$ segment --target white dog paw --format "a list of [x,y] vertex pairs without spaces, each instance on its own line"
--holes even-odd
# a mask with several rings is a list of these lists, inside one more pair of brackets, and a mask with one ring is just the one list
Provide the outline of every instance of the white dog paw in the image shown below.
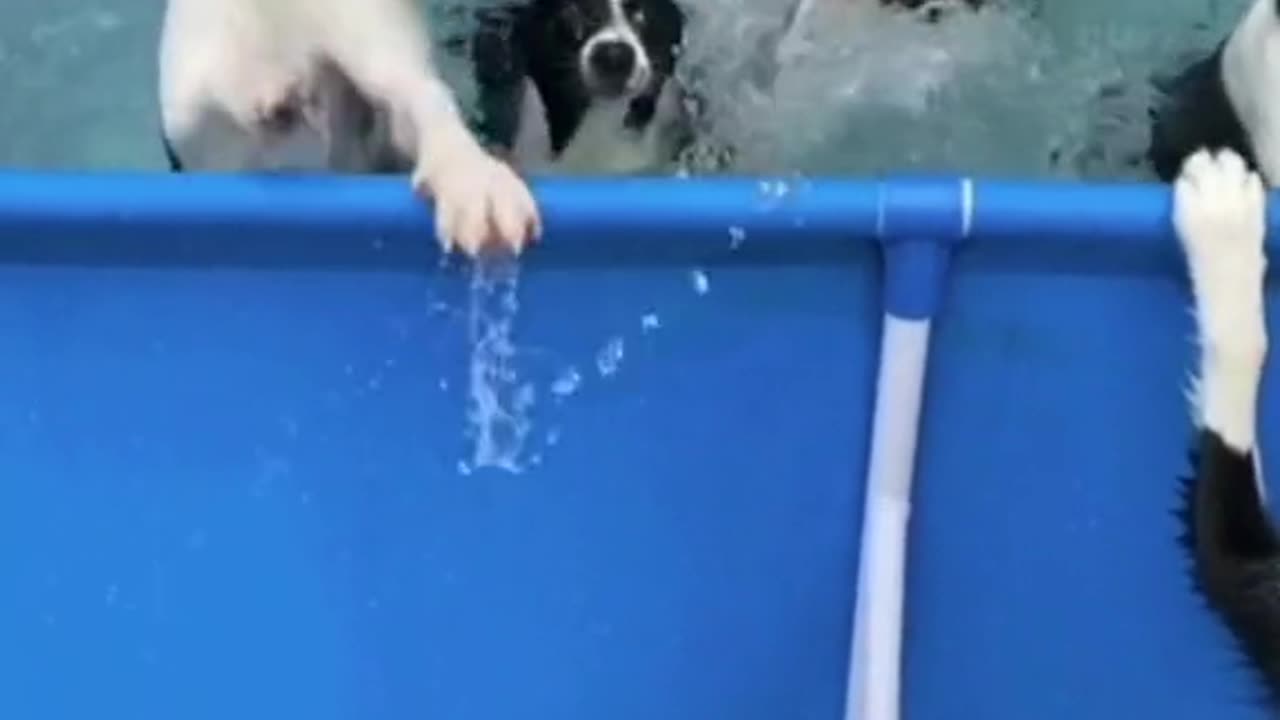
[[1231,293],[1230,285],[1260,286],[1265,268],[1266,192],[1258,174],[1248,169],[1243,159],[1230,149],[1214,153],[1201,149],[1187,159],[1174,185],[1174,225],[1187,257],[1197,295],[1210,299],[1220,292]]
[[1174,186],[1174,223],[1185,253],[1192,282],[1201,351],[1198,388],[1194,408],[1199,426],[1216,432],[1229,446],[1245,452],[1253,447],[1256,433],[1256,403],[1268,346],[1264,298],[1266,207],[1267,196],[1259,175],[1249,170],[1239,155],[1227,149],[1214,154],[1201,149],[1186,160]]
[[[1202,150],[1188,157],[1174,186],[1174,224],[1185,253],[1192,282],[1201,347],[1205,355],[1205,377],[1236,373],[1239,377],[1252,378],[1263,364],[1268,346],[1263,289],[1266,266],[1265,247],[1267,195],[1259,175],[1248,169],[1241,157],[1228,149],[1214,153]],[[1218,403],[1212,398],[1206,398],[1206,417],[1213,422]]]
[[504,248],[517,254],[541,234],[541,219],[530,189],[511,167],[479,149],[455,150],[421,164],[414,175],[414,187],[418,193],[434,200],[437,238],[447,253],[456,247],[473,257],[491,249]]

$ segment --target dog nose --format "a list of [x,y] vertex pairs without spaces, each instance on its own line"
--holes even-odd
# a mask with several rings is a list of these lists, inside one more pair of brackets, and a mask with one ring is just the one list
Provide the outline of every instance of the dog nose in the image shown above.
[[603,79],[624,80],[630,76],[636,62],[636,54],[630,43],[618,40],[601,41],[592,49],[590,61],[592,70]]

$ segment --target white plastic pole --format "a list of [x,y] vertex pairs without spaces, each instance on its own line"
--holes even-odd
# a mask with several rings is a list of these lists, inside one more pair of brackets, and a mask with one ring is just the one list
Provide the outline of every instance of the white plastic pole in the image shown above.
[[900,713],[901,654],[907,535],[920,415],[931,326],[930,319],[906,320],[887,313],[884,319],[862,533],[861,552],[845,708],[845,720],[898,720]]

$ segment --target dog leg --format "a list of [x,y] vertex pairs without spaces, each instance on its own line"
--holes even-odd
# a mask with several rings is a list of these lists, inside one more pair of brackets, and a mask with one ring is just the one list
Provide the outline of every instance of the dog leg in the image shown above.
[[393,141],[400,152],[414,161],[413,182],[416,191],[434,200],[437,236],[446,251],[457,247],[472,256],[499,244],[517,253],[541,232],[541,221],[529,188],[511,167],[485,151],[465,123],[453,95],[434,69],[425,32],[410,3],[390,0],[361,0],[361,5],[375,4],[376,10],[335,2],[329,21],[341,30],[330,37],[330,53],[362,92],[390,113]]
[[1200,432],[1195,466],[1185,485],[1183,544],[1190,553],[1194,586],[1236,638],[1240,649],[1260,674],[1273,706],[1280,697],[1280,598],[1280,536],[1269,513],[1256,443],[1257,403],[1268,346],[1263,289],[1266,262],[1264,252],[1266,198],[1261,180],[1234,151],[1224,150],[1215,156],[1202,149],[1188,159],[1175,186],[1174,221],[1186,256],[1195,298],[1200,343],[1199,384],[1195,410]]
[[540,218],[529,188],[510,166],[483,150],[464,123],[459,112],[450,102],[447,109],[439,107],[414,113],[420,137],[413,179],[414,187],[420,194],[434,199],[438,239],[447,251],[456,245],[472,257],[498,242],[518,254],[526,243],[540,235]]
[[1259,175],[1249,171],[1241,157],[1228,149],[1214,154],[1203,149],[1189,157],[1174,187],[1175,201],[1174,223],[1186,256],[1195,299],[1201,351],[1197,412],[1199,426],[1219,433],[1228,447],[1250,452],[1254,446],[1257,395],[1268,343],[1263,300],[1263,277],[1266,265],[1264,250],[1266,195]]

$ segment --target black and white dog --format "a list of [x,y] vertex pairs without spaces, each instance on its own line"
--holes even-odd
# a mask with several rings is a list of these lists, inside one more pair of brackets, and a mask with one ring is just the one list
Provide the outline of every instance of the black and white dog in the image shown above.
[[1204,149],[1188,158],[1175,184],[1174,221],[1187,261],[1193,291],[1200,348],[1197,388],[1193,398],[1193,416],[1198,434],[1192,474],[1185,484],[1184,541],[1191,555],[1194,583],[1238,640],[1243,651],[1261,673],[1273,703],[1280,699],[1280,537],[1268,513],[1257,447],[1257,404],[1268,347],[1264,300],[1266,195],[1262,180],[1235,151],[1226,148],[1215,155]]
[[519,0],[511,3],[478,9],[478,26],[470,44],[479,93],[482,133],[511,156],[521,169],[597,173],[632,173],[654,171],[671,164],[690,140],[692,127],[691,99],[674,73],[684,37],[685,15],[674,0]]
[[434,200],[437,236],[447,250],[455,246],[472,255],[495,244],[517,251],[539,233],[540,218],[529,189],[510,167],[485,151],[466,125],[452,92],[435,69],[426,28],[412,0],[168,0],[159,48],[159,92],[165,144],[172,168],[207,171],[304,170],[363,172],[411,172],[414,190]]
[[1254,0],[1233,30],[1212,54],[1192,64],[1162,88],[1165,94],[1164,102],[1152,111],[1151,141],[1148,158],[1157,176],[1167,182],[1176,177],[1185,158],[1200,148],[1231,148],[1262,173],[1269,186],[1280,186],[1280,0]]
[[1280,0],[1255,0],[1226,40],[1209,57],[1189,67],[1169,89],[1168,103],[1155,115],[1150,158],[1159,177],[1175,181],[1174,222],[1188,261],[1201,349],[1194,416],[1199,431],[1191,476],[1185,483],[1184,542],[1191,556],[1194,584],[1237,639],[1244,653],[1261,673],[1272,702],[1280,709],[1280,536],[1268,512],[1257,447],[1256,418],[1259,390],[1268,347],[1263,286],[1265,270],[1266,188],[1280,185],[1280,4]]
[[[686,15],[675,0],[517,0],[477,10],[478,28],[470,43],[479,91],[482,133],[523,168],[564,172],[621,173],[647,172],[669,167],[707,128],[706,106],[696,89],[688,87],[681,78],[695,75],[696,67],[678,77],[676,70],[685,36]],[[879,0],[880,4],[916,12],[932,23],[960,7],[977,10],[986,0]],[[733,147],[710,140],[693,160],[701,168],[719,170],[729,166],[735,153]],[[769,44],[779,45],[813,2],[829,0],[796,0]],[[760,47],[761,62],[768,66],[777,47]]]

